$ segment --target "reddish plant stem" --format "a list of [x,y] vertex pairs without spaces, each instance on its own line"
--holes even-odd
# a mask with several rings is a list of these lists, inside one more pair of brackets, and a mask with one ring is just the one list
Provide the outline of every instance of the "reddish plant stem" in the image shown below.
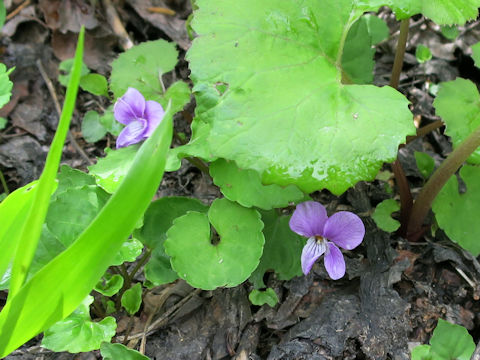
[[[398,159],[393,163],[392,168],[396,181],[400,198],[401,207],[400,214],[402,224],[399,230],[399,234],[405,236],[410,211],[413,203],[413,200],[405,174]],[[405,51],[408,37],[409,25],[409,19],[405,19],[401,21],[399,38],[397,44],[397,46],[390,84],[390,86],[396,89],[398,88],[400,76],[402,70]]]
[[390,86],[396,89],[398,88],[400,76],[403,66],[403,61],[408,37],[409,27],[409,18],[408,18],[401,21],[400,28],[400,32],[394,61],[390,83]]
[[460,167],[467,159],[480,145],[480,125],[457,148],[445,159],[441,165],[433,174],[421,190],[412,208],[407,228],[407,239],[415,241],[419,234],[421,234],[423,222],[429,211],[435,198],[448,180]]

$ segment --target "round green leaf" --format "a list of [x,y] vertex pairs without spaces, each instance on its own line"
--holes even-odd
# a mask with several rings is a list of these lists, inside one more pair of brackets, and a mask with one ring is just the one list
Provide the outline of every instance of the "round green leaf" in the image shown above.
[[[68,86],[69,78],[70,80],[70,74],[72,70],[74,62],[74,61],[73,57],[72,59],[68,59],[63,61],[59,64],[59,72],[58,79],[60,83],[61,84],[66,87]],[[86,65],[82,62],[81,71],[81,77],[82,77],[90,73],[90,71]]]
[[[226,199],[216,199],[212,204],[207,215],[197,212],[189,212],[185,215],[176,219],[167,233],[167,238],[164,244],[166,252],[171,258],[172,267],[178,274],[182,278],[195,287],[210,290],[221,286],[232,287],[244,282],[257,266],[262,253],[264,242],[264,237],[261,231],[263,227],[260,215],[256,210],[245,208]],[[211,234],[210,223],[220,238],[219,240]]]
[[106,273],[100,280],[94,288],[94,290],[100,293],[105,296],[109,297],[115,295],[122,288],[124,281],[123,277],[118,274],[113,275]]
[[416,53],[415,54],[416,58],[419,63],[423,63],[432,59],[432,54],[430,50],[427,46],[420,44],[419,44],[416,49]]
[[129,314],[132,315],[136,313],[140,308],[142,301],[142,287],[141,283],[137,283],[129,289],[125,291],[121,298],[121,302],[122,306],[126,309]]
[[439,319],[436,327],[430,340],[431,348],[432,353],[446,360],[454,359],[459,360],[469,360],[475,350],[475,344],[472,337],[464,327]]
[[83,136],[88,143],[93,143],[101,139],[106,135],[107,131],[100,121],[100,115],[95,111],[91,110],[86,113],[82,121],[81,129]]
[[163,88],[160,79],[163,74],[173,70],[177,62],[178,53],[174,44],[161,39],[154,41],[144,42],[131,48],[124,53],[120,54],[118,58],[112,62],[112,69],[110,81],[110,86],[115,98],[122,96],[130,86],[135,88],[142,93],[147,100],[154,100],[163,95]]
[[451,25],[452,26],[447,25],[443,25],[442,27],[441,25],[441,32],[443,36],[450,40],[452,40],[456,39],[459,34],[459,31],[457,26]]
[[273,307],[277,304],[279,300],[277,295],[273,289],[269,288],[268,288],[264,291],[263,291],[255,289],[249,294],[249,298],[250,302],[254,305],[261,306],[265,304],[267,304],[271,307]]
[[106,79],[103,75],[97,74],[88,74],[81,77],[80,82],[80,87],[85,91],[89,92],[94,95],[100,96],[104,96],[108,97],[108,84]]
[[391,217],[392,213],[400,210],[400,205],[393,199],[386,199],[377,205],[376,209],[372,216],[373,219],[379,228],[387,232],[392,232],[396,230],[400,227],[400,223],[396,220]]
[[149,360],[149,358],[143,355],[139,352],[135,350],[129,348],[119,343],[112,343],[104,342],[101,344],[100,351],[102,356],[104,360]]
[[434,201],[432,208],[439,226],[448,236],[453,241],[476,256],[480,255],[480,226],[475,226],[480,210],[480,168],[468,165],[464,165],[460,171],[460,175],[466,186],[466,192],[461,194],[458,192],[458,182],[456,176],[453,175],[439,193]]
[[262,211],[262,220],[264,224],[263,232],[265,237],[265,244],[262,256],[259,264],[249,279],[257,289],[265,287],[263,279],[265,272],[271,270],[275,271],[279,280],[289,280],[294,277],[302,275],[301,263],[300,262],[302,250],[306,240],[289,229],[289,216],[281,216],[274,210],[270,211]]
[[0,63],[0,108],[1,108],[6,104],[9,102],[11,95],[13,84],[10,80],[8,75],[10,74],[13,69],[7,70],[6,66],[4,64]]
[[113,265],[120,265],[126,262],[131,262],[135,261],[138,256],[142,253],[143,246],[142,242],[134,238],[130,238],[125,241],[122,245],[119,251],[112,264]]
[[98,185],[104,189],[108,193],[114,193],[121,181],[127,174],[133,163],[134,158],[139,148],[138,144],[133,145],[115,150],[109,148],[105,149],[106,157],[98,159],[97,163],[88,167],[90,174],[94,176]]
[[56,323],[45,332],[42,342],[42,346],[53,351],[58,352],[67,351],[73,353],[93,351],[100,348],[101,343],[105,341],[109,342],[115,334],[117,324],[113,317],[107,317],[99,322],[92,322],[89,313],[89,306],[93,301],[93,297],[89,295],[75,311],[68,317]]
[[420,172],[424,178],[428,178],[430,176],[433,171],[435,166],[435,162],[433,158],[431,156],[426,153],[415,151],[414,154],[416,162],[416,164]]
[[163,246],[157,246],[153,251],[150,259],[144,268],[145,279],[149,281],[151,285],[156,286],[169,283],[175,281],[178,277],[177,273],[173,271],[170,263],[170,257],[166,255]]
[[472,57],[477,68],[480,68],[480,42],[477,42],[477,43],[471,46],[472,52]]
[[[480,124],[480,100],[479,93],[475,84],[469,80],[458,78],[452,81],[441,83],[436,99],[434,101],[434,105],[436,112],[442,119],[446,125],[445,133],[451,137],[454,149],[461,144]],[[468,158],[468,162],[474,164],[480,164],[480,147]]]
[[344,40],[351,26],[364,11],[350,0],[328,1],[304,0],[301,6],[294,2],[279,0],[265,1],[247,0],[240,5],[236,0],[226,0],[219,3],[205,0],[199,0],[193,24],[195,31],[199,34],[188,53],[197,104],[196,117],[192,126],[193,136],[190,144],[177,151],[211,160],[218,158],[234,160],[241,169],[254,169],[262,175],[262,182],[285,186],[293,183],[306,192],[326,188],[338,195],[360,180],[373,179],[383,163],[396,158],[398,144],[404,141],[406,135],[415,133],[407,98],[388,86],[381,88],[370,85],[345,85],[341,83],[342,75],[341,63]]
[[210,164],[209,170],[215,184],[220,187],[221,191],[229,200],[237,202],[243,206],[248,207],[254,206],[266,210],[274,208],[280,208],[288,206],[289,202],[296,202],[304,198],[304,194],[294,185],[290,185],[284,188],[274,184],[270,185],[262,185],[260,175],[255,170],[243,170],[238,168],[234,161],[227,161],[222,158]]

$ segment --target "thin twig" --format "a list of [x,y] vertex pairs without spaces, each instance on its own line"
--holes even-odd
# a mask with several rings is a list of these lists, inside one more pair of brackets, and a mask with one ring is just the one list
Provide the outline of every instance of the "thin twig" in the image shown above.
[[199,294],[203,290],[199,289],[196,289],[190,293],[186,296],[180,301],[174,305],[163,314],[149,326],[146,333],[144,332],[134,334],[128,337],[129,340],[134,339],[143,338],[144,334],[149,335],[156,331],[159,327],[163,326],[164,322],[176,311],[181,307],[194,296]]
[[102,2],[104,7],[107,20],[111,27],[113,31],[118,37],[120,41],[120,46],[124,49],[122,50],[127,50],[133,47],[134,45],[127,32],[121,21],[117,12],[115,8],[110,0],[103,0]]
[[26,1],[13,10],[13,11],[6,16],[5,20],[7,21],[11,19],[15,16],[24,8],[30,4],[30,0],[26,0]]
[[437,120],[427,125],[417,129],[416,134],[416,136],[407,136],[406,144],[407,142],[407,144],[420,137],[422,137],[436,129],[437,129],[445,125],[443,121],[441,120]]
[[168,8],[162,7],[149,7],[148,6],[147,11],[154,13],[156,13],[166,15],[174,16],[177,13],[173,10]]
[[[41,62],[39,58],[36,62],[36,64],[43,79],[45,83],[54,102],[57,113],[60,118],[61,115],[61,109],[59,101],[52,83],[45,71]],[[78,154],[88,163],[86,164],[92,165],[93,163],[86,154],[80,146],[79,146],[70,130],[68,132],[68,138],[71,144],[75,149]]]
[[2,171],[0,171],[0,181],[3,187],[5,195],[9,195],[9,189],[6,181]]

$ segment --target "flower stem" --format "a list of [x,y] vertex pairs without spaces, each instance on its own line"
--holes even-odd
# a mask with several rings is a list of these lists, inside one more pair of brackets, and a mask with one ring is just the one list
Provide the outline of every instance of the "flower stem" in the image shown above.
[[407,228],[407,236],[409,240],[415,240],[421,232],[421,228],[424,220],[428,213],[435,198],[448,180],[460,167],[467,159],[480,145],[480,125],[445,159],[441,165],[433,174],[422,189],[413,205]]
[[403,65],[403,61],[408,37],[409,27],[409,18],[408,18],[401,21],[400,27],[400,31],[394,62],[391,79],[390,82],[390,86],[396,89],[398,88],[400,76],[402,69]]

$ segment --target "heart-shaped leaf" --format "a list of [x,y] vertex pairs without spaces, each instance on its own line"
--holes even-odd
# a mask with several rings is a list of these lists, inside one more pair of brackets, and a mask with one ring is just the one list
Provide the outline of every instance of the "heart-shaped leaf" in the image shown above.
[[343,85],[341,63],[344,42],[350,28],[367,7],[350,0],[328,1],[304,0],[301,6],[294,2],[279,0],[260,1],[248,0],[240,3],[234,0],[226,0],[219,3],[205,0],[198,0],[193,26],[199,36],[187,54],[197,102],[196,117],[192,126],[193,136],[190,144],[177,151],[211,160],[218,158],[234,160],[241,169],[253,169],[261,174],[263,183],[275,183],[283,186],[293,183],[306,192],[326,188],[338,195],[360,180],[372,179],[385,161],[391,161],[396,157],[398,144],[404,141],[406,136],[415,132],[407,99],[389,86],[381,88],[370,85]]
[[[176,219],[168,232],[164,245],[166,252],[171,258],[172,267],[182,279],[186,280],[191,285],[198,288],[209,290],[222,286],[231,287],[235,286],[246,280],[257,266],[262,253],[264,242],[264,237],[261,231],[263,227],[260,215],[256,210],[245,208],[226,199],[216,199],[212,204],[207,215],[199,212],[189,212],[185,215]],[[219,239],[211,232],[210,225],[215,229]]]
[[396,230],[400,227],[400,223],[396,220],[391,217],[392,213],[400,210],[400,206],[396,200],[392,199],[386,199],[380,203],[376,206],[375,211],[372,215],[372,218],[375,222],[379,228],[387,232],[392,232]]
[[100,348],[101,343],[105,341],[109,342],[115,334],[116,326],[116,320],[112,317],[107,317],[99,322],[92,322],[89,313],[89,305],[94,301],[93,297],[89,295],[75,311],[65,319],[58,322],[45,331],[41,346],[56,352],[67,351],[73,353],[93,351]]
[[476,226],[477,216],[480,212],[480,167],[465,165],[460,169],[460,176],[466,186],[466,193],[459,193],[458,181],[455,175],[450,178],[435,199],[432,208],[439,226],[448,236],[452,241],[456,242],[465,249],[469,251],[475,256],[480,255],[480,227]]
[[277,295],[273,289],[269,288],[268,288],[264,291],[263,291],[255,289],[249,294],[249,298],[250,302],[254,305],[261,306],[265,304],[267,304],[271,307],[273,307],[277,304],[279,300]]
[[106,273],[93,289],[105,296],[112,296],[116,294],[122,288],[124,281],[122,276],[118,274],[113,275]]
[[438,358],[447,360],[451,359],[464,360],[470,360],[471,357],[475,349],[475,344],[472,337],[464,327],[439,319],[437,326],[434,331],[431,340],[430,338],[431,350],[434,359]]
[[[434,105],[436,112],[446,124],[446,128],[445,133],[451,137],[454,148],[458,147],[480,124],[480,95],[475,84],[469,80],[458,78],[455,80],[441,83]],[[469,157],[467,161],[472,164],[480,164],[480,147]]]

